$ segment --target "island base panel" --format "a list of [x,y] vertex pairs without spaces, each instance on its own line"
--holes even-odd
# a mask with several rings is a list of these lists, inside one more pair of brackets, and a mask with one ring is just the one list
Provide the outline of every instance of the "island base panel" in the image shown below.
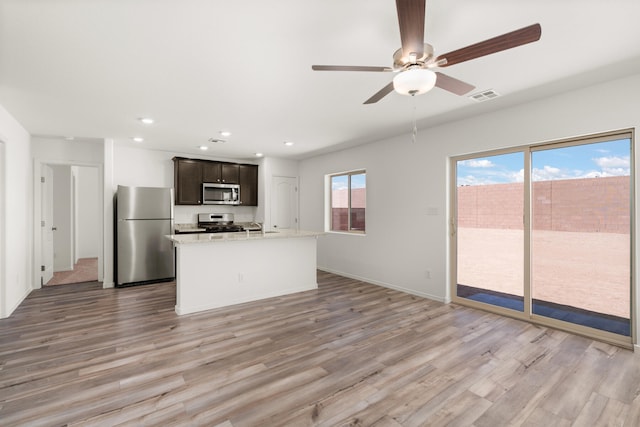
[[177,245],[177,265],[176,278],[177,288],[176,313],[180,315],[303,291],[317,289],[316,268],[317,264],[316,253],[316,237],[247,241],[216,242],[207,244],[191,244]]

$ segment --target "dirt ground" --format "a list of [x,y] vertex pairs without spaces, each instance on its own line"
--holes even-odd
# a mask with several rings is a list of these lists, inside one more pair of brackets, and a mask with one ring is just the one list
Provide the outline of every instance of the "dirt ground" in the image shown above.
[[[625,318],[629,318],[630,310],[630,236],[626,234],[546,231],[534,231],[532,235],[532,298],[552,302]],[[522,296],[523,292],[523,243],[524,235],[522,230],[458,228],[458,283],[470,286]]]

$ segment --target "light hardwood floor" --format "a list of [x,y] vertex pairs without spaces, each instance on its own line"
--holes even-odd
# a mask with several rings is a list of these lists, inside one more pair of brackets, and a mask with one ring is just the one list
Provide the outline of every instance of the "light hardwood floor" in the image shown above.
[[632,352],[576,336],[452,304],[447,305],[319,271],[317,290],[180,317],[174,313],[175,284],[167,283],[122,289],[103,290],[97,285],[67,285],[34,291],[9,319],[0,320],[0,426],[118,425],[295,426],[511,426],[557,426],[640,425],[640,358]]

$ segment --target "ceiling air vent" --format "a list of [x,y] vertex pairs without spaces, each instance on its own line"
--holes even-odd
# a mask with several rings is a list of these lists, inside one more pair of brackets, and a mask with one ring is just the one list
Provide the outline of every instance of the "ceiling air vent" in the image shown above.
[[222,139],[212,138],[214,137],[210,138],[207,140],[211,143],[215,143],[220,144],[226,143],[226,140]]
[[468,97],[478,102],[483,102],[500,96],[498,93],[491,89],[484,91],[473,94]]

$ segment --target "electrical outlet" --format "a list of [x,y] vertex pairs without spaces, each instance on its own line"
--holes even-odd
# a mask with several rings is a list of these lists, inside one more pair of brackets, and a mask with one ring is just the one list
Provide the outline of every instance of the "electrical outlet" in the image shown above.
[[238,282],[241,283],[244,281],[244,277],[243,273],[238,273]]

